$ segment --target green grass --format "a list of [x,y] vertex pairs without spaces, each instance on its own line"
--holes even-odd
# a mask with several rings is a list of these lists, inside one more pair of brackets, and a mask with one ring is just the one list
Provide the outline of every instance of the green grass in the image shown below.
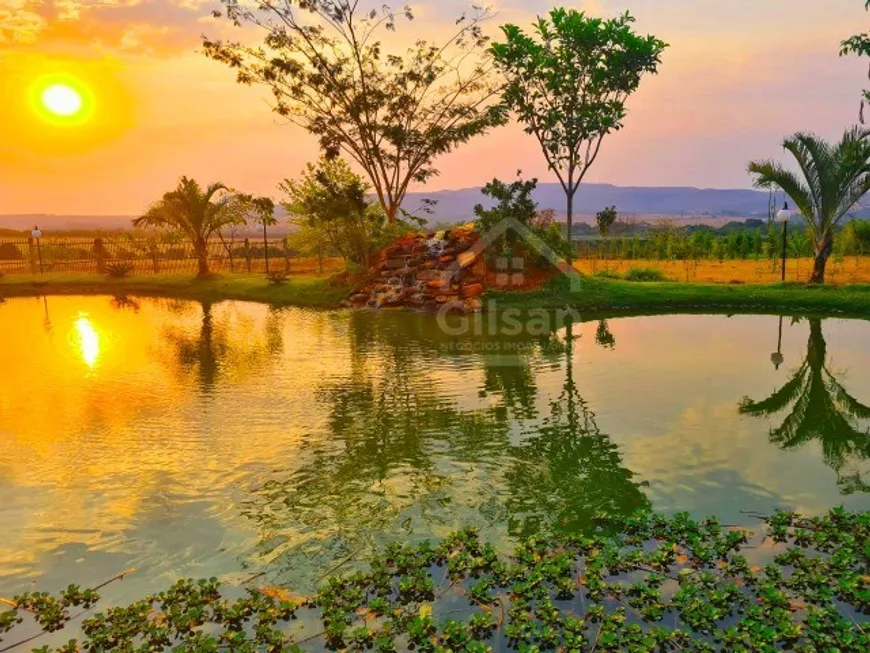
[[593,277],[583,277],[579,292],[569,292],[566,281],[559,277],[541,290],[530,292],[488,292],[487,299],[497,300],[499,308],[518,308],[524,310],[538,308],[556,309],[569,307],[588,314],[605,316],[671,313],[720,312],[819,315],[839,314],[855,317],[870,317],[870,285],[828,286],[809,286],[798,284],[780,284],[724,285],[659,282],[638,283]]
[[[498,308],[551,309],[571,307],[590,316],[633,315],[667,313],[718,312],[818,315],[822,316],[838,314],[855,317],[870,317],[870,285],[830,286],[809,286],[794,284],[721,285],[647,282],[638,283],[595,277],[583,277],[580,292],[570,293],[563,279],[558,278],[541,290],[530,292],[488,292],[485,299],[497,301]],[[165,297],[203,301],[238,300],[269,303],[278,306],[293,306],[328,309],[338,307],[351,289],[347,286],[316,277],[296,277],[281,285],[271,285],[260,275],[226,274],[202,279],[179,275],[136,276],[123,279],[113,279],[92,275],[53,275],[0,278],[0,298],[47,295],[123,295]]]
[[0,279],[0,298],[46,295],[126,295],[152,297],[167,297],[200,301],[242,300],[267,303],[277,306],[294,306],[316,308],[337,308],[350,290],[346,285],[332,283],[327,279],[312,277],[292,278],[282,285],[271,285],[263,276],[235,274],[213,275],[204,279],[183,275],[134,276],[122,279],[114,279],[93,275],[77,275],[59,274],[34,277],[9,277]]

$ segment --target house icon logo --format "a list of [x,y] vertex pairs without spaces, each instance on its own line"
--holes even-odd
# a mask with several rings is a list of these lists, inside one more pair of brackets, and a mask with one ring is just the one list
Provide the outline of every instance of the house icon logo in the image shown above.
[[[569,289],[571,293],[579,292],[582,287],[582,276],[561,256],[526,225],[513,218],[507,218],[500,221],[492,228],[482,233],[480,238],[466,251],[461,254],[445,270],[445,277],[455,279],[459,277],[464,269],[484,259],[486,255],[503,236],[511,232],[532,252],[569,280]],[[497,289],[509,290],[523,285],[525,277],[525,268],[527,261],[520,257],[509,257],[500,252],[494,258],[490,258],[496,270],[495,285]]]

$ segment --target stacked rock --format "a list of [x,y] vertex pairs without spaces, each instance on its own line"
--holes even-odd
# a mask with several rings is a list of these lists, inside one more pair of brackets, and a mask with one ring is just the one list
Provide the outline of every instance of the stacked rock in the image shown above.
[[434,312],[441,311],[460,313],[478,312],[482,307],[481,296],[484,292],[485,266],[479,246],[480,234],[470,224],[446,231],[429,234],[409,234],[399,238],[384,249],[362,287],[351,294],[346,304],[355,308],[407,308]]

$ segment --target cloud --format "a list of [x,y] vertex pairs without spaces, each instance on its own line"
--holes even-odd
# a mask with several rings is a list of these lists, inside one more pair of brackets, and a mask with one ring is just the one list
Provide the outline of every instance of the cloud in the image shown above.
[[195,48],[199,42],[201,25],[211,20],[211,11],[221,6],[218,0],[11,0],[9,7],[0,10],[0,47],[14,47],[18,51],[29,49],[43,53],[49,52],[82,55],[88,53],[99,55],[110,53],[168,56]]

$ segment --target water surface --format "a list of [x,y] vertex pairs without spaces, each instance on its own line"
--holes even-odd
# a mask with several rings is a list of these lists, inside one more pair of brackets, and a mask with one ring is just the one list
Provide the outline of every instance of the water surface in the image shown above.
[[516,537],[542,530],[582,531],[597,513],[626,514],[641,508],[717,515],[729,523],[752,523],[745,511],[769,512],[778,506],[816,513],[837,505],[869,509],[870,330],[866,322],[753,316],[672,316],[629,318],[560,326],[542,337],[446,336],[432,317],[406,313],[312,312],[235,302],[214,304],[101,297],[8,300],[0,310],[0,597],[36,586],[50,591],[71,583],[94,585],[132,566],[138,570],[118,590],[118,600],[161,588],[180,577],[219,576],[233,582],[266,570],[269,581],[308,590],[326,572],[353,562],[379,543],[439,537],[470,523],[507,551]]

